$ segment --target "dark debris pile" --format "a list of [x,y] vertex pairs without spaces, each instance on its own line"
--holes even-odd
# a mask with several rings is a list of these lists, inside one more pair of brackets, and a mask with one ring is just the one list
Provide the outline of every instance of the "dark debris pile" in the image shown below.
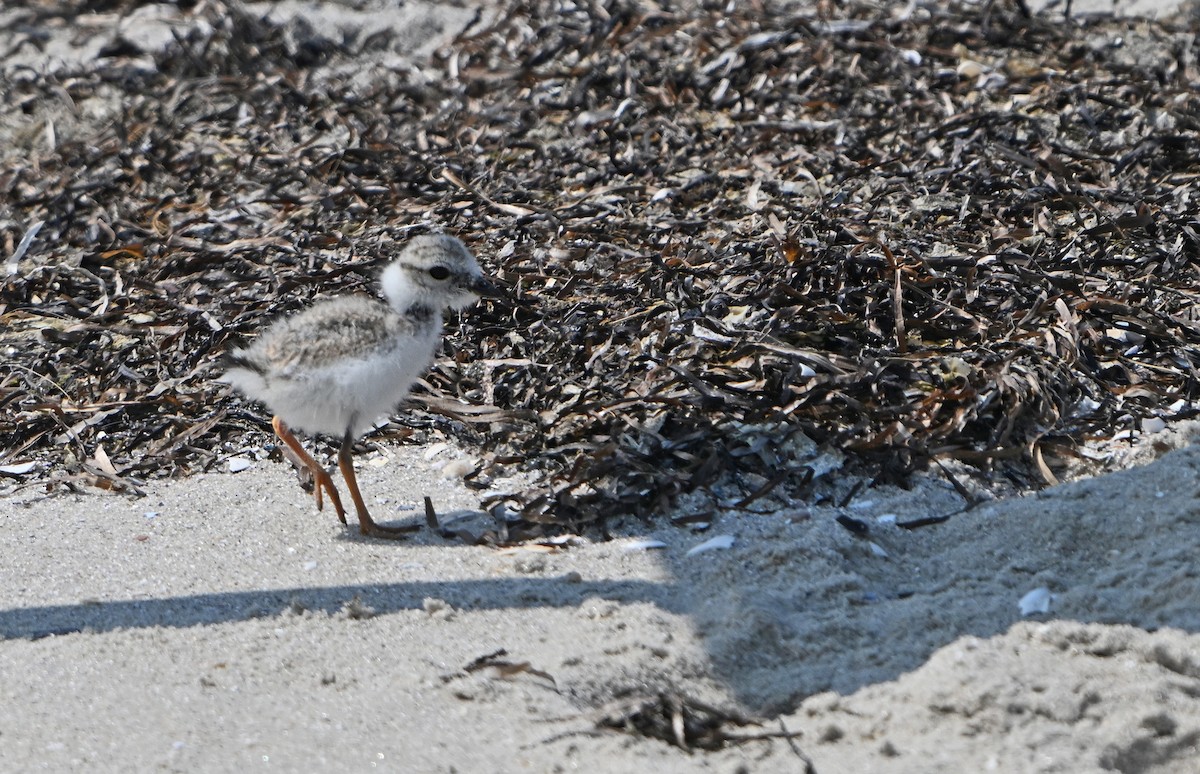
[[1200,171],[1200,71],[1194,25],[1027,17],[1005,4],[833,5],[590,3],[517,0],[490,27],[470,29],[423,70],[370,67],[371,41],[327,39],[310,28],[274,25],[215,2],[197,4],[206,21],[144,65],[113,54],[86,70],[48,78],[22,71],[0,80],[4,109],[29,114],[67,99],[78,114],[99,115],[91,132],[0,154],[0,408],[0,464],[48,460],[50,475],[131,487],[142,477],[210,469],[250,431],[268,431],[264,414],[212,381],[214,360],[234,341],[321,293],[369,289],[374,273],[409,231],[437,227],[462,236],[514,293],[464,314],[415,416],[479,445],[490,464],[523,464],[541,480],[510,503],[530,522],[580,523],[608,513],[654,513],[679,494],[730,476],[748,493],[804,480],[800,438],[845,452],[894,482],[938,459],[956,459],[1029,487],[1049,481],[1080,441],[1136,427],[1140,419],[1189,417],[1199,388],[1200,227],[1194,203]]
[[599,730],[624,733],[632,736],[657,739],[687,751],[724,749],[753,742],[784,740],[798,759],[796,772],[806,774],[815,774],[815,766],[794,740],[802,734],[782,728],[777,732],[763,731],[749,732],[741,730],[758,725],[755,721],[732,712],[678,694],[661,694],[653,697],[617,699],[600,711],[596,726]]

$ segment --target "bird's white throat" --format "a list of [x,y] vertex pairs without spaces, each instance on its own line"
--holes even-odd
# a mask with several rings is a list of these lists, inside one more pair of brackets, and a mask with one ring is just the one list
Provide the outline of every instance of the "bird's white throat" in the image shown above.
[[414,305],[419,300],[420,289],[406,276],[405,271],[398,261],[387,266],[381,276],[380,281],[382,292],[389,305],[398,313],[403,313]]

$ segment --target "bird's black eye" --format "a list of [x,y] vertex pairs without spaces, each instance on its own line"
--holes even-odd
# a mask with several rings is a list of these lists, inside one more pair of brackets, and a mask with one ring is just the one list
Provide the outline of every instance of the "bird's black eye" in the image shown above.
[[438,265],[431,268],[429,271],[430,276],[434,279],[439,281],[447,279],[450,275],[450,270],[444,266]]

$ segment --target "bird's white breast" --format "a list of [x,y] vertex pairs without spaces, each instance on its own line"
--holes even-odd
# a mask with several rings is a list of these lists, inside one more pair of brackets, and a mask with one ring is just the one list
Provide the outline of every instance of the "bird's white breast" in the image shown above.
[[393,411],[434,358],[441,330],[440,320],[434,320],[405,336],[392,338],[372,351],[348,356],[320,365],[309,363],[268,377],[260,395],[261,399],[290,425],[310,433],[323,433],[340,437],[349,430],[356,433],[366,429],[383,416]]

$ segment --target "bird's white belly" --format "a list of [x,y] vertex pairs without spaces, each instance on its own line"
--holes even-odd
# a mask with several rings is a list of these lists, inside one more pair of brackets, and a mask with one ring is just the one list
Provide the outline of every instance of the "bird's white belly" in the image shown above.
[[349,430],[356,432],[369,428],[374,422],[391,412],[407,394],[415,381],[431,362],[436,338],[432,337],[423,341],[417,340],[388,352],[361,359],[346,359],[328,367],[312,369],[296,377],[273,380],[266,402],[290,425],[310,433],[322,433],[340,437]]

